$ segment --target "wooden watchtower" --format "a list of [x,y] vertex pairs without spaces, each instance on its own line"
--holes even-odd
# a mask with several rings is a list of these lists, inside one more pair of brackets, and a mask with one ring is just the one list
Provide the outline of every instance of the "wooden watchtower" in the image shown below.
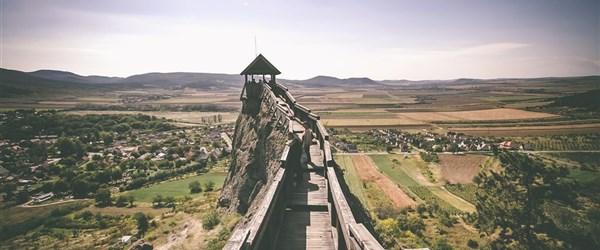
[[[262,84],[267,84],[265,83],[274,84],[275,82],[276,76],[282,73],[274,66],[260,53],[241,73],[241,75],[244,75],[245,79],[244,87],[240,96],[240,100],[244,101],[252,99],[256,99],[260,100],[262,95]],[[264,77],[268,75],[270,77],[269,81]],[[256,75],[259,79],[255,79]]]

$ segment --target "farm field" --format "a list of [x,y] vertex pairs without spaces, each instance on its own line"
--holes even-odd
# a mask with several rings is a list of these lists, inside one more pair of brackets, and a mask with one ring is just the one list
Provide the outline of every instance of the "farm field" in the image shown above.
[[533,119],[558,117],[557,115],[535,112],[514,109],[502,108],[500,109],[488,109],[468,111],[438,112],[398,113],[398,115],[421,121],[448,121],[465,120],[469,121],[486,120],[510,120]]
[[586,171],[574,169],[570,169],[568,177],[576,180],[582,184],[585,185],[589,184],[595,181],[596,181],[597,184],[600,180],[600,172],[596,172]]
[[220,114],[222,117],[222,123],[229,123],[233,122],[237,119],[238,113],[234,112],[187,112],[165,111],[66,111],[63,113],[70,114],[78,115],[97,114],[142,114],[154,116],[161,118],[170,119],[181,122],[197,124],[201,124],[203,119],[208,119]]
[[547,155],[563,159],[566,159],[570,161],[576,162],[580,164],[587,164],[591,166],[595,166],[596,168],[600,168],[600,152],[592,153],[594,152],[581,152],[573,153],[575,152],[570,152],[568,153],[546,153]]
[[31,218],[31,215],[34,214],[41,217],[48,217],[52,210],[61,208],[69,206],[69,205],[86,203],[86,201],[77,201],[75,202],[61,203],[44,206],[28,207],[24,207],[18,206],[5,209],[3,208],[0,214],[0,226],[13,224],[26,221],[27,219]]
[[516,141],[520,141],[524,143],[530,143],[535,150],[542,151],[552,151],[575,150],[600,150],[600,135],[595,135],[592,134],[588,135],[578,135],[560,136],[556,135],[548,137],[520,137],[512,138]]
[[358,173],[351,156],[335,156],[335,160],[344,171],[344,178],[352,194],[357,197],[364,206],[370,211],[374,211],[379,208],[384,207],[394,207],[394,205],[381,188],[376,183],[362,180]]
[[[409,193],[415,195],[424,201],[431,202],[439,204],[442,209],[454,214],[459,213],[459,211],[470,212],[474,211],[474,206],[449,192],[439,185],[432,183],[422,175],[418,164],[423,162],[418,161],[412,157],[407,159],[402,162],[397,158],[388,157],[387,155],[371,155],[372,160],[377,166],[386,176],[388,178],[404,188],[410,190]],[[405,169],[409,170],[406,172],[403,170]],[[411,164],[407,162],[414,162]],[[411,173],[410,176],[407,172]]]
[[443,177],[451,184],[462,183],[460,184],[472,183],[473,178],[479,173],[483,164],[488,157],[486,156],[469,154],[463,155],[437,154],[441,162],[441,168]]
[[474,184],[450,184],[444,186],[446,190],[447,190],[457,196],[467,201],[472,204],[476,204],[476,198],[477,186]]
[[163,196],[173,196],[174,198],[186,196],[195,197],[202,195],[202,193],[190,194],[190,191],[188,187],[189,183],[197,180],[203,185],[209,181],[215,182],[215,190],[220,189],[222,186],[226,177],[226,173],[216,173],[212,172],[201,175],[189,177],[183,179],[165,182],[145,188],[135,190],[123,193],[122,195],[131,195],[135,197],[137,201],[146,202],[152,202],[152,198],[159,194]]
[[459,210],[471,213],[475,212],[476,210],[475,206],[467,201],[453,194],[447,190],[442,186],[443,187],[437,186],[433,187],[429,187],[429,190],[434,194],[439,197],[443,200],[449,203],[453,206],[459,209]]
[[592,124],[561,125],[557,126],[543,126],[501,127],[480,128],[448,127],[446,128],[449,130],[477,136],[533,136],[556,135],[583,134],[588,134],[593,133],[597,134],[600,130],[600,123],[596,123]]
[[353,162],[350,156],[334,156],[334,159],[336,162],[344,172],[344,178],[352,193],[355,196],[364,204],[367,204],[367,200],[365,198],[365,193],[362,186],[362,182],[361,182]]
[[392,181],[379,172],[375,164],[368,156],[364,155],[356,155],[351,157],[353,164],[357,170],[358,174],[362,179],[363,181],[372,182],[381,188],[390,201],[393,203],[396,208],[401,208],[412,207],[416,206],[416,202],[413,200],[401,189]]

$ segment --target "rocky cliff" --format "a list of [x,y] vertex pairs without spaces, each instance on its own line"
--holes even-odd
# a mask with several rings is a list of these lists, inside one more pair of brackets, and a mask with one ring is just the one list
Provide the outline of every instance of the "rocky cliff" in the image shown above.
[[285,132],[277,128],[267,105],[259,100],[248,100],[244,105],[243,111],[237,119],[233,141],[232,162],[219,199],[219,210],[230,214],[236,212],[242,214],[253,213],[259,204],[268,186],[273,180],[275,174],[280,167],[279,160],[282,154],[286,140]]

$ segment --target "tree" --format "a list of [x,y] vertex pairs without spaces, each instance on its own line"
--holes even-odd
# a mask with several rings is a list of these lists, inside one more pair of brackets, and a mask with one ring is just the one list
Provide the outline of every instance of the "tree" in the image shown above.
[[197,193],[202,192],[201,183],[200,185],[199,181],[195,180],[195,181],[189,183],[188,188],[189,186],[190,192],[191,193]]
[[119,196],[116,198],[115,205],[118,207],[125,207],[127,205],[128,199],[126,196]]
[[70,139],[66,137],[59,137],[56,143],[57,147],[60,152],[60,154],[62,157],[66,157],[72,155],[74,151],[74,147],[71,139]]
[[164,205],[165,207],[169,207],[173,208],[175,207],[175,203],[176,201],[174,197],[172,196],[166,196],[164,199]]
[[31,163],[38,164],[45,161],[47,158],[48,154],[48,150],[46,145],[43,141],[38,143],[33,143],[31,147],[31,150],[29,155]]
[[111,134],[107,133],[103,133],[101,135],[102,141],[103,141],[105,146],[110,146],[114,140],[113,136]]
[[74,179],[71,184],[71,189],[74,197],[77,198],[85,198],[89,192],[89,184],[87,181],[80,179]]
[[97,204],[97,206],[101,207],[109,205],[112,203],[111,196],[111,191],[107,188],[100,188],[96,193],[95,200]]
[[148,229],[148,217],[143,213],[139,212],[135,214],[134,217],[136,219],[138,232],[138,238],[142,238],[140,237],[143,236]]
[[491,144],[491,148],[494,155],[497,156],[499,155],[499,149],[497,145],[493,144]]
[[153,206],[156,207],[163,207],[163,203],[164,199],[162,195],[158,194],[152,199]]
[[448,243],[446,239],[440,238],[442,239],[438,239],[434,247],[432,248],[435,250],[451,250],[453,249],[449,243]]
[[499,157],[504,167],[503,171],[486,174],[481,173],[474,179],[480,191],[477,195],[477,201],[476,205],[477,211],[476,219],[478,228],[483,232],[489,235],[499,232],[499,237],[492,243],[499,248],[509,248],[520,245],[530,249],[545,249],[552,239],[540,239],[553,231],[554,227],[550,225],[548,215],[543,209],[545,204],[553,203],[568,204],[575,204],[576,202],[573,190],[574,183],[565,178],[568,173],[568,169],[554,166],[546,166],[541,162],[526,155],[513,152],[500,152]]
[[19,204],[25,203],[25,202],[29,201],[30,195],[27,189],[25,188],[18,192],[15,198],[16,198],[16,202]]
[[209,192],[214,190],[214,185],[216,184],[212,181],[209,181],[203,185],[205,186],[204,190],[207,192]]
[[129,196],[128,199],[130,208],[131,207],[135,206],[134,205],[135,197],[133,196]]
[[67,192],[69,190],[69,186],[67,182],[65,180],[61,179],[60,179],[53,183],[53,187],[52,189],[54,193],[59,194]]
[[13,192],[17,190],[17,185],[14,183],[11,182],[9,183],[0,184],[0,192],[4,192],[6,193],[5,200],[9,200],[13,198],[11,197],[14,197],[14,193]]

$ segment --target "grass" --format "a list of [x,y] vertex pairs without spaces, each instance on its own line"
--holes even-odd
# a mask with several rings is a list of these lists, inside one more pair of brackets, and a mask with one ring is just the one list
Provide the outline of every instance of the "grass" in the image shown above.
[[474,184],[452,184],[444,186],[446,189],[455,195],[471,203],[471,204],[475,204],[476,202],[476,198],[477,186]]
[[399,165],[394,163],[385,155],[370,155],[371,159],[376,163],[377,167],[381,170],[391,179],[398,184],[405,186],[410,186],[421,185],[412,178],[406,174],[403,168],[407,167],[405,164],[409,161],[404,161]]
[[454,206],[442,199],[431,191],[428,187],[422,186],[410,186],[409,188],[422,199],[428,203],[434,204],[438,204],[441,210],[445,211],[451,214],[459,214],[462,212]]
[[349,187],[350,191],[362,202],[360,203],[366,204],[365,194],[362,186],[362,182],[361,182],[352,160],[350,156],[334,156],[335,161],[344,171],[344,178]]
[[[409,176],[405,170],[412,172],[414,176],[418,175],[419,168],[416,162],[411,158],[406,159],[398,157],[394,158],[401,164],[395,164],[387,155],[371,155],[371,157],[381,171],[382,171],[392,180],[396,183],[404,187],[403,189],[406,190],[424,200],[430,202],[435,202],[439,204],[449,212],[455,213],[457,212],[451,208],[456,208],[462,211],[469,212],[474,212],[475,208],[472,204],[468,203],[449,192],[442,187],[436,186],[424,186],[430,184],[423,176],[419,184],[419,182]],[[430,197],[434,194],[437,198]],[[421,190],[424,188],[428,190],[428,191]]]
[[349,187],[350,191],[366,206],[369,211],[373,211],[377,208],[382,206],[393,207],[392,203],[387,197],[381,188],[375,183],[371,181],[367,182],[363,182],[358,175],[352,160],[350,156],[335,156],[336,163],[344,170],[344,178]]
[[453,206],[463,211],[468,212],[473,212],[477,211],[474,205],[459,198],[448,191],[444,188],[435,186],[437,187],[429,187],[430,191],[437,196],[443,200],[447,202]]
[[89,102],[116,102],[120,100],[119,98],[105,97],[80,97],[82,98],[77,98],[78,101]]
[[541,99],[545,99],[550,97],[552,96],[546,95],[512,95],[510,96],[497,96],[489,97],[477,98],[479,99],[489,101],[505,103],[525,102],[529,102],[536,101]]
[[600,166],[600,153],[588,152],[581,152],[573,153],[569,152],[571,153],[548,153],[549,155],[561,158],[565,158],[576,162],[590,164],[596,166]]
[[135,190],[122,194],[125,195],[131,195],[135,197],[136,201],[147,202],[152,202],[152,198],[159,194],[163,196],[172,196],[176,198],[185,196],[194,197],[201,195],[202,193],[191,194],[188,186],[190,182],[198,180],[202,185],[209,181],[213,181],[215,184],[215,189],[219,189],[223,184],[227,173],[207,173],[207,174],[189,177],[179,180],[165,182],[145,188]]
[[568,177],[576,180],[583,185],[587,185],[595,180],[600,178],[600,172],[582,171],[583,170],[570,169]]
[[79,203],[84,203],[84,200],[79,202],[70,202],[57,204],[38,207],[24,207],[16,206],[4,209],[0,213],[0,225],[13,224],[24,221],[30,218],[34,215],[42,217],[48,217],[53,209],[55,209]]

